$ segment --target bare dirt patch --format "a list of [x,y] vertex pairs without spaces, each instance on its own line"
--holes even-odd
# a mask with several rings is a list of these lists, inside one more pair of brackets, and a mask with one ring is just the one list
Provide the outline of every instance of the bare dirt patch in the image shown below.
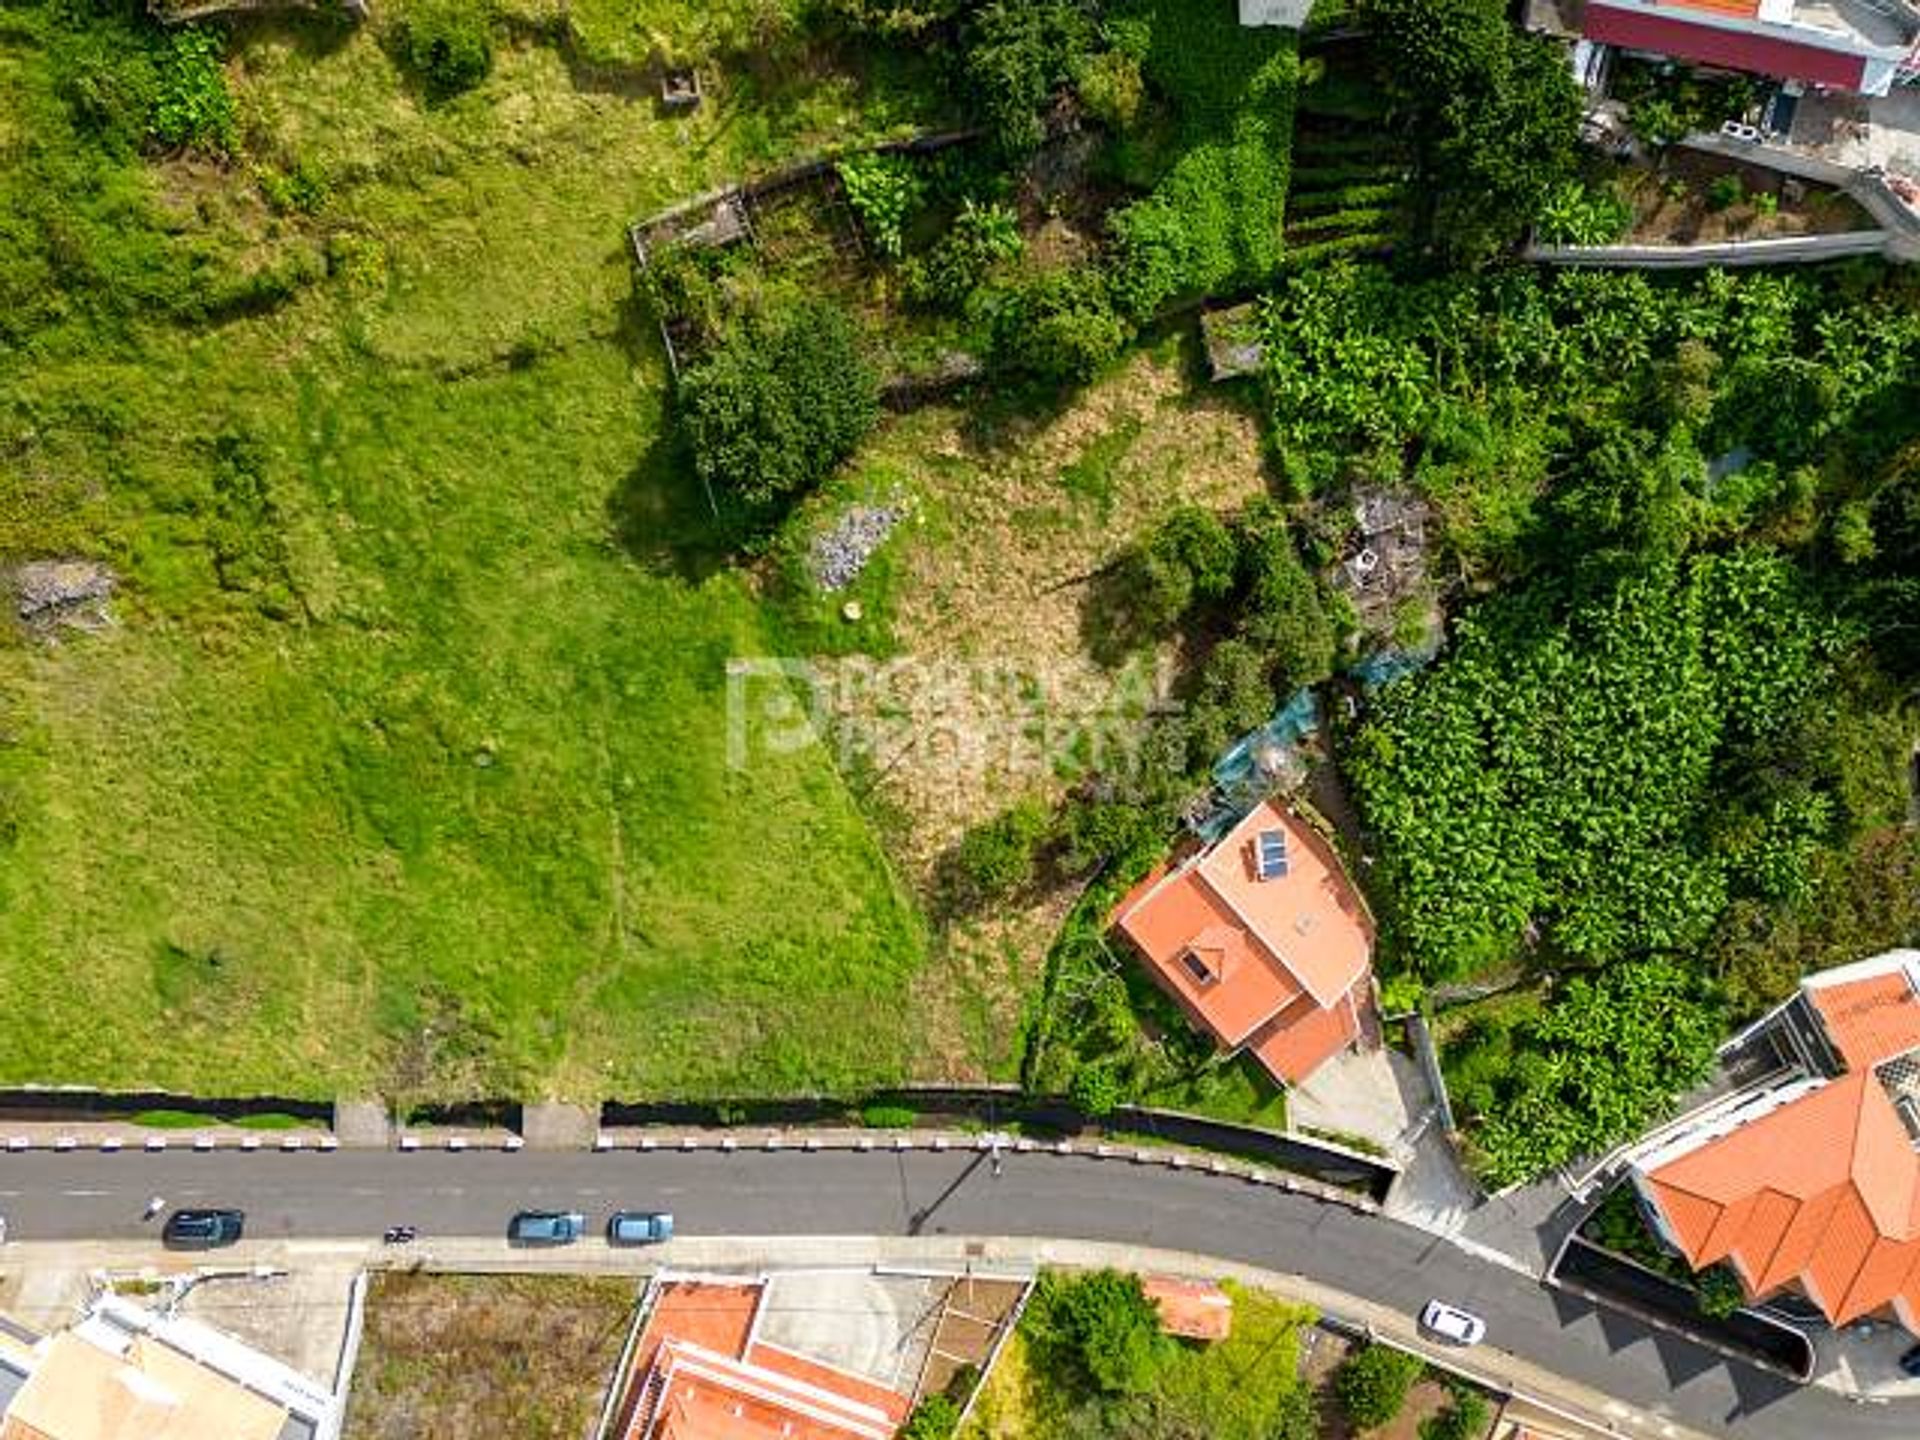
[[[1714,156],[1676,149],[1667,156],[1659,171],[1630,170],[1620,181],[1622,194],[1633,207],[1634,221],[1628,239],[1637,244],[1703,244],[1729,241],[1843,233],[1873,228],[1873,222],[1848,196],[1826,187],[1789,181],[1774,172],[1757,167],[1733,164]],[[1718,205],[1713,188],[1729,177],[1739,178],[1738,200]]]
[[629,1328],[638,1293],[632,1280],[584,1277],[435,1275],[394,1271],[374,1278],[345,1431],[347,1440],[409,1440],[421,1436],[514,1436],[518,1440],[582,1440],[590,1433]]

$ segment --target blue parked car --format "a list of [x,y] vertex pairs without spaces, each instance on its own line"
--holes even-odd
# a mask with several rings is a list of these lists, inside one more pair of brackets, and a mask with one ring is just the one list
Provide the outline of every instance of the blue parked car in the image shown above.
[[580,1238],[585,1229],[585,1216],[576,1212],[524,1211],[516,1214],[510,1223],[508,1237],[511,1244],[531,1246],[553,1246],[571,1244]]
[[672,1238],[674,1231],[673,1215],[663,1212],[618,1211],[609,1220],[606,1233],[608,1244],[618,1246],[641,1245],[664,1242]]

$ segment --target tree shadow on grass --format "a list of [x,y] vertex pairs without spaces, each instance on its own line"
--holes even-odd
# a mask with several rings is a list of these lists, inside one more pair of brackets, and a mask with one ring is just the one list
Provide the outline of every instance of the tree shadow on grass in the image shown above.
[[689,456],[671,430],[656,437],[607,499],[608,514],[617,542],[630,556],[647,568],[697,584],[726,568],[741,537],[736,523],[729,524],[724,512],[716,516]]

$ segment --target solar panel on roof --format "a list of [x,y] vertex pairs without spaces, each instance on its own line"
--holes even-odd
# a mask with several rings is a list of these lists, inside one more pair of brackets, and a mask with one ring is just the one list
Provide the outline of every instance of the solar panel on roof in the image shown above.
[[1285,832],[1280,830],[1264,830],[1258,835],[1256,850],[1256,872],[1258,880],[1266,880],[1285,876],[1290,868]]

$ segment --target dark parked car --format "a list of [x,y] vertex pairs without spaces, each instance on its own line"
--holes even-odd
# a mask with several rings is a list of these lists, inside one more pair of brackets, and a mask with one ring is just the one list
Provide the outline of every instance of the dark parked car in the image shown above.
[[513,1216],[508,1233],[509,1242],[518,1245],[566,1245],[578,1240],[584,1232],[585,1217],[577,1212],[524,1211]]
[[607,1240],[610,1245],[640,1245],[663,1242],[672,1238],[674,1231],[673,1216],[669,1213],[657,1212],[620,1211],[612,1214],[607,1226]]
[[244,1213],[236,1209],[179,1209],[170,1214],[164,1224],[162,1235],[163,1242],[169,1249],[214,1249],[232,1245],[242,1238],[244,1226]]

